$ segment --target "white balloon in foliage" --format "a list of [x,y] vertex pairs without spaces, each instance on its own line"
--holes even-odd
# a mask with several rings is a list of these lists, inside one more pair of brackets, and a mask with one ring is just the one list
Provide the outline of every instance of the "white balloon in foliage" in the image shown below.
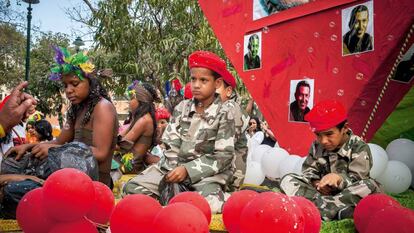
[[273,147],[264,154],[261,161],[264,174],[268,177],[271,178],[280,178],[279,166],[282,160],[289,156],[289,153],[285,150],[281,148]]
[[412,179],[412,175],[410,170],[407,165],[399,161],[395,161],[391,160],[392,161],[389,161],[385,170],[377,179],[381,184],[383,184],[385,191],[390,193],[397,194],[401,193],[407,190],[410,186]]
[[386,152],[383,148],[378,145],[370,143],[368,143],[368,145],[370,149],[372,155],[373,165],[370,171],[370,177],[375,179],[383,173],[387,165],[388,161],[388,157]]
[[262,184],[265,178],[265,175],[262,170],[261,165],[259,162],[251,161],[249,162],[247,162],[246,172],[244,182],[246,184],[253,184],[258,185]]
[[251,156],[251,160],[254,161],[258,162],[260,163],[263,156],[266,152],[272,148],[268,145],[259,145],[252,148]]
[[295,169],[296,165],[301,159],[301,157],[297,155],[291,155],[286,157],[280,162],[279,167],[280,178],[287,174],[292,173],[296,173]]
[[[400,161],[407,165],[409,168],[412,174],[414,174],[414,142],[411,140],[403,138],[401,138],[393,141],[389,144],[388,145],[386,149],[389,159],[390,160],[395,160]],[[414,179],[411,184],[411,185],[414,189]]]

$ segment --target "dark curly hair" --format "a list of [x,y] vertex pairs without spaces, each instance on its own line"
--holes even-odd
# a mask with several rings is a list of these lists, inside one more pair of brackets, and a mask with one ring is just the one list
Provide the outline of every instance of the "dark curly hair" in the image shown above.
[[99,101],[103,98],[107,99],[108,101],[112,102],[110,97],[107,92],[105,88],[104,88],[96,77],[92,75],[86,79],[89,81],[90,88],[89,86],[89,94],[87,98],[80,104],[70,105],[67,115],[67,119],[68,123],[74,126],[76,119],[79,115],[83,108],[86,106],[87,110],[83,119],[82,118],[81,126],[84,126],[90,121],[94,108]]
[[45,141],[45,140],[49,141],[53,139],[52,131],[52,127],[50,123],[46,120],[42,119],[42,120],[37,121],[34,123],[34,127],[37,133],[40,135],[39,140],[40,141]]
[[139,106],[137,108],[133,113],[132,111],[132,118],[131,123],[129,129],[130,131],[138,119],[139,119],[148,113],[150,113],[151,117],[153,121],[153,127],[154,127],[152,139],[152,146],[156,146],[156,142],[157,132],[156,134],[157,125],[155,115],[155,107],[154,102],[160,102],[161,100],[157,93],[155,88],[151,84],[145,83],[140,84],[150,93],[153,99],[153,102],[139,102]]

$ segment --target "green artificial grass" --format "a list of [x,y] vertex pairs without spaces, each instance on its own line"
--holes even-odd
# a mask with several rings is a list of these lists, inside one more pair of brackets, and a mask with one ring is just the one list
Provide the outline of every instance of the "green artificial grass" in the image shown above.
[[[347,219],[343,220],[340,220],[327,222],[323,222],[322,225],[320,233],[356,233],[356,231],[354,225],[353,219]],[[414,209],[414,190],[410,189],[405,192],[400,194],[394,195],[389,195],[391,196],[397,200],[402,206],[412,209]]]

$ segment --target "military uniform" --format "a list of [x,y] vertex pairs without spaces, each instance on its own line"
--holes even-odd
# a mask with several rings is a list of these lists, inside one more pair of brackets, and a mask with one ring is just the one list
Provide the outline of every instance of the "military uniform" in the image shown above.
[[222,205],[229,195],[224,192],[226,190],[232,174],[231,170],[235,152],[234,150],[235,138],[234,108],[229,101],[222,103],[220,98],[217,94],[214,102],[201,114],[197,113],[194,99],[186,100],[182,101],[175,109],[172,118],[163,135],[162,141],[166,146],[167,150],[165,150],[164,155],[158,163],[146,169],[140,174],[132,179],[124,186],[123,195],[139,193],[150,195],[157,197],[159,196],[158,186],[160,181],[167,172],[179,166],[184,166],[188,173],[188,177],[191,183],[191,187],[205,197],[209,203],[213,213],[221,212]]
[[[380,188],[376,181],[369,177],[369,172],[372,166],[372,160],[371,153],[368,146],[360,137],[353,135],[350,129],[348,135],[349,139],[342,146],[339,150],[335,152],[325,150],[321,144],[316,141],[313,143],[308,156],[304,162],[302,169],[303,175],[289,174],[282,178],[280,186],[282,191],[289,196],[303,196],[313,202],[319,210],[324,220],[341,219],[345,217],[342,211],[351,211],[362,198],[372,193],[380,192]],[[317,191],[315,187],[312,185],[312,181],[318,180],[330,173],[335,173],[341,176],[342,180],[336,192],[332,195],[323,195]]]

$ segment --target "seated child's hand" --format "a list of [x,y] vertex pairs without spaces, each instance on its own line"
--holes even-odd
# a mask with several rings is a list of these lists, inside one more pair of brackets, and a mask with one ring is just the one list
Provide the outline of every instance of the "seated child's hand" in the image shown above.
[[324,188],[327,186],[331,188],[332,189],[337,189],[342,180],[341,176],[335,173],[330,173],[326,175],[320,180],[320,181],[317,185],[317,189],[319,190]]
[[179,183],[185,180],[185,179],[188,175],[186,168],[183,166],[179,166],[169,172],[166,176],[166,181],[168,182],[175,183]]

